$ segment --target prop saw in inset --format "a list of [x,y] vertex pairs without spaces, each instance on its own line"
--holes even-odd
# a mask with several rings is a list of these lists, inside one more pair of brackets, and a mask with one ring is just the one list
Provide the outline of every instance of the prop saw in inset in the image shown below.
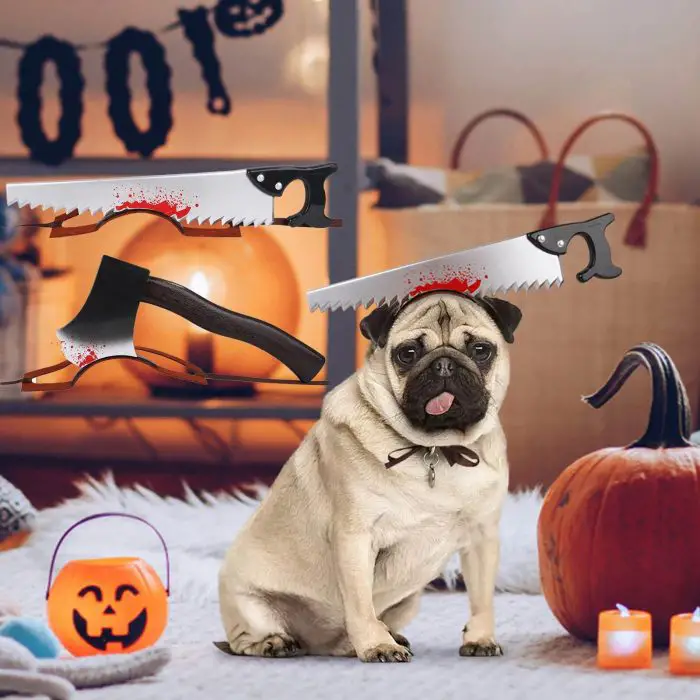
[[[132,212],[149,212],[171,220],[183,235],[240,237],[239,226],[277,225],[321,228],[342,226],[342,220],[328,218],[325,213],[326,197],[324,186],[326,179],[338,170],[337,163],[327,163],[313,166],[272,166],[240,170],[155,176],[51,182],[9,183],[6,190],[8,204],[53,210],[57,215],[53,222],[39,225],[52,229],[51,237],[78,235],[97,231],[110,220]],[[274,200],[282,195],[289,184],[299,179],[305,186],[305,203],[298,212],[288,217],[274,217]],[[85,212],[104,215],[100,222],[73,226],[63,226],[66,221]]]
[[514,238],[330,285],[307,293],[308,304],[311,310],[333,311],[399,302],[429,291],[446,290],[476,295],[503,293],[513,290],[523,290],[561,285],[564,280],[559,257],[566,253],[571,239],[577,235],[582,235],[588,244],[589,265],[576,276],[581,283],[596,277],[609,280],[618,277],[623,271],[612,262],[610,248],[605,235],[606,228],[614,219],[613,214],[608,213],[587,221],[565,224],[528,233]]

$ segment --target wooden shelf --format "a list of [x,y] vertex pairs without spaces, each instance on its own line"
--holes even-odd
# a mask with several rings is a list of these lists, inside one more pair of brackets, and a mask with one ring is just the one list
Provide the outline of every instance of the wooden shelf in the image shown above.
[[162,157],[151,159],[141,159],[125,157],[77,157],[59,166],[49,166],[29,160],[25,157],[0,156],[0,171],[5,176],[11,173],[11,179],[40,178],[60,179],[62,177],[72,178],[85,177],[119,177],[142,176],[243,169],[284,164],[300,166],[316,164],[320,160],[276,159],[247,159],[203,158],[199,157],[187,158]]
[[308,420],[318,420],[323,396],[290,397],[265,394],[250,398],[198,400],[162,399],[126,397],[106,400],[83,396],[72,391],[47,394],[43,398],[8,400],[0,401],[0,416],[55,417],[163,418],[253,419]]

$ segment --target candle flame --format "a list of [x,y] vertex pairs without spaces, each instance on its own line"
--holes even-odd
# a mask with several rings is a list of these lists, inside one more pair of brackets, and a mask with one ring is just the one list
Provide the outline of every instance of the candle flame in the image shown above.
[[206,297],[209,291],[209,283],[204,273],[200,271],[195,271],[191,278],[189,285],[190,289],[198,295]]
[[643,647],[645,640],[645,636],[644,632],[628,630],[621,631],[616,630],[609,633],[608,641],[609,649],[614,655],[621,656],[629,656],[638,653]]
[[620,613],[621,617],[628,617],[630,616],[630,612],[628,608],[618,603],[616,606]]
[[700,606],[698,606],[694,611],[692,617],[692,622],[696,623],[700,622]]
[[[195,271],[192,275],[188,286],[192,291],[201,296],[206,298],[209,291],[210,286],[206,276],[202,271]],[[200,335],[207,332],[205,330],[195,324],[188,324],[188,330],[190,334]]]

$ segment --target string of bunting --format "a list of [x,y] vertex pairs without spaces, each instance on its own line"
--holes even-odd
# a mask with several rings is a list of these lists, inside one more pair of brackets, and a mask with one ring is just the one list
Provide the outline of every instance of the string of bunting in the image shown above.
[[[29,151],[31,159],[54,167],[70,159],[81,136],[85,82],[82,73],[81,52],[103,48],[109,116],[116,134],[128,152],[147,158],[165,144],[173,125],[171,75],[164,47],[156,37],[180,29],[189,43],[207,89],[207,108],[210,113],[224,116],[231,113],[232,103],[222,77],[221,65],[216,52],[214,28],[226,38],[250,37],[262,34],[279,22],[283,14],[283,0],[218,0],[215,6],[177,10],[178,19],[154,32],[129,26],[108,40],[76,45],[48,34],[27,44],[0,37],[0,47],[22,51],[18,66],[17,96],[19,104],[17,119],[22,141]],[[57,137],[49,139],[42,126],[42,88],[44,69],[47,63],[53,63],[59,80],[60,113]],[[140,56],[147,77],[146,86],[150,101],[148,129],[141,130],[134,121],[131,108],[132,97],[129,72],[130,58],[134,53]]]

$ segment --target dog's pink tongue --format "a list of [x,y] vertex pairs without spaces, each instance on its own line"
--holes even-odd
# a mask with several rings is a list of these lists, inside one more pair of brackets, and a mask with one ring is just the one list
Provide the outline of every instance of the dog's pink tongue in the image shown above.
[[446,413],[452,405],[454,400],[454,395],[448,392],[443,392],[428,402],[425,407],[426,414],[437,416]]

